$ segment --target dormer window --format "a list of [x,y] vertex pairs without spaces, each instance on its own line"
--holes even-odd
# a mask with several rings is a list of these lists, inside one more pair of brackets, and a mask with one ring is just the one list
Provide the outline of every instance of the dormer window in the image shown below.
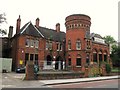
[[58,42],[57,45],[57,51],[62,51],[62,44]]

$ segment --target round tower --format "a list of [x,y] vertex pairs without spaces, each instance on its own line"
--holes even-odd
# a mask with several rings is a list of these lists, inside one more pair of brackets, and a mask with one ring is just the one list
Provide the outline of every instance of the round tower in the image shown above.
[[66,57],[66,63],[69,69],[79,70],[79,71],[83,69],[82,67],[86,64],[87,60],[86,61],[86,57],[89,58],[87,54],[90,54],[88,53],[87,53],[86,48],[89,46],[87,45],[91,43],[87,41],[90,41],[90,34],[91,18],[89,16],[82,14],[74,14],[72,15],[67,16],[65,20],[66,32],[66,52],[67,50]]

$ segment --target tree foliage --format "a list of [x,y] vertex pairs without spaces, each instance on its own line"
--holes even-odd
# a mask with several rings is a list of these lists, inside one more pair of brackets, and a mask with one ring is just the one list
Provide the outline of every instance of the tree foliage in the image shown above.
[[[1,27],[1,24],[5,22],[6,24],[6,19],[5,15],[6,17],[5,13],[1,14],[0,15],[0,25]],[[7,34],[7,30],[2,29],[0,28],[0,34],[5,35]]]
[[120,46],[116,46],[115,48],[114,46],[111,54],[111,57],[113,65],[114,66],[119,67],[120,65]]
[[104,37],[103,37],[106,43],[108,44],[112,44],[116,42],[114,38],[112,36],[108,35]]
[[1,14],[0,15],[0,24],[4,22],[6,22],[6,18],[5,15],[6,17],[5,13]]

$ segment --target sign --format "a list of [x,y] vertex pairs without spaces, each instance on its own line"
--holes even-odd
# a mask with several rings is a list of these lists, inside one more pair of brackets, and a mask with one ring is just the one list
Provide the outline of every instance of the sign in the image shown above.
[[20,63],[21,66],[23,64],[23,60],[20,60],[19,64]]

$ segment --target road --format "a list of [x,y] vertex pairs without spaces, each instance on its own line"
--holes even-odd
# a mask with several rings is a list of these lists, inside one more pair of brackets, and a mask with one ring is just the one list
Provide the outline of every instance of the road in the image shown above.
[[75,83],[65,84],[51,85],[49,85],[49,87],[54,88],[118,88],[118,83],[119,81],[120,83],[120,78],[118,82],[118,80],[119,79],[113,79],[111,80],[105,80],[99,81],[85,82]]

